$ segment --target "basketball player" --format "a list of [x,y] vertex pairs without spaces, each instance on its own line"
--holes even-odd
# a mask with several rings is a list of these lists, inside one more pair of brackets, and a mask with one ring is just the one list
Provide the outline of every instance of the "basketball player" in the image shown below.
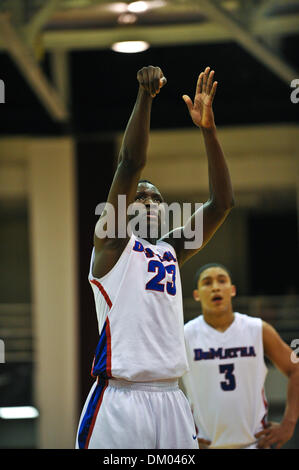
[[[196,274],[195,282],[194,299],[201,303],[202,314],[185,324],[185,338],[190,369],[182,378],[184,387],[192,407],[200,448],[268,448],[272,446],[279,448],[292,437],[299,414],[299,364],[292,363],[291,356],[292,350],[281,338],[273,327],[259,318],[249,316],[233,311],[232,299],[236,294],[236,287],[232,283],[230,274],[223,265],[212,263],[201,267]],[[280,424],[267,422],[267,404],[264,392],[264,386],[267,370],[264,361],[264,353],[276,367],[288,377],[288,388],[287,401],[284,416]]]
[[[198,448],[192,413],[186,398],[178,386],[178,379],[187,371],[187,361],[184,341],[182,299],[179,267],[199,249],[184,249],[183,227],[176,229],[181,238],[175,238],[170,233],[162,240],[150,238],[151,232],[140,239],[134,232],[129,236],[115,238],[107,236],[102,238],[98,235],[102,218],[111,215],[107,209],[101,216],[95,228],[94,245],[90,267],[89,280],[94,293],[100,337],[92,367],[92,374],[96,379],[83,408],[78,429],[76,447],[96,449]],[[149,66],[141,69],[137,74],[139,88],[136,102],[127,126],[120,151],[118,165],[107,200],[115,209],[115,220],[117,234],[117,223],[123,215],[118,207],[118,195],[126,195],[126,208],[136,200],[145,207],[147,222],[160,225],[160,216],[155,212],[163,200],[158,188],[146,180],[139,181],[146,164],[152,101],[165,84],[166,80],[160,68]],[[217,84],[213,79],[214,72],[208,67],[199,75],[194,102],[187,95],[183,97],[195,125],[202,129],[209,165],[210,199],[203,207],[203,247],[225,219],[232,208],[233,194],[228,169],[217,136],[212,107]],[[195,213],[187,223],[193,226]]]

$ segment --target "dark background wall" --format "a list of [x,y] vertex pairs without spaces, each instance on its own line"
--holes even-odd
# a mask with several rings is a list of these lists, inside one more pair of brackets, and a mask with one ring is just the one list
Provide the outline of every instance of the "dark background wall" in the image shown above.
[[[0,134],[8,134],[57,135],[65,133],[74,135],[109,132],[123,130],[134,102],[137,88],[136,73],[144,65],[159,65],[168,79],[168,83],[156,102],[152,113],[152,128],[167,128],[190,127],[191,123],[181,97],[184,92],[193,96],[198,74],[207,64],[216,70],[215,78],[219,81],[215,106],[218,125],[233,125],[286,122],[298,122],[298,108],[290,100],[291,88],[255,58],[234,42],[219,44],[204,44],[189,46],[154,47],[142,53],[132,54],[119,54],[109,50],[74,51],[70,53],[71,100],[72,122],[66,126],[53,122],[27,84],[20,75],[10,58],[4,53],[0,53],[1,77],[6,85],[6,103],[1,110],[1,121]],[[295,68],[299,68],[298,51],[299,35],[281,38],[281,56]],[[48,53],[42,60],[43,71],[51,78]]]

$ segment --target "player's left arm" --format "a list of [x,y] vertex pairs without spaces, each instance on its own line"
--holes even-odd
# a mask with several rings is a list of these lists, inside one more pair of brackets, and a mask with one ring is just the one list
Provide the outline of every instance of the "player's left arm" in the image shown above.
[[[198,79],[193,103],[189,96],[183,94],[183,98],[188,108],[190,116],[194,124],[201,129],[204,141],[208,163],[209,187],[209,198],[207,202],[195,212],[186,222],[184,226],[176,229],[170,234],[171,237],[169,241],[175,247],[179,263],[181,265],[194,255],[207,244],[214,234],[224,221],[234,205],[234,196],[229,171],[223,151],[217,133],[212,106],[218,83],[214,81],[214,71],[210,67],[206,67],[205,71],[200,73]],[[193,242],[193,247],[185,247],[188,242]],[[200,224],[199,212],[202,212],[202,223]],[[177,238],[172,238],[175,232],[179,232]],[[202,230],[202,236],[198,237],[199,230]],[[191,234],[194,238],[189,238]]]
[[299,363],[294,363],[291,358],[293,350],[285,343],[277,332],[270,324],[263,322],[263,337],[264,353],[281,372],[288,377],[288,385],[286,406],[283,418],[281,423],[272,423],[264,430],[255,435],[259,439],[258,444],[258,448],[266,448],[274,444],[277,449],[282,447],[293,435],[299,415]]

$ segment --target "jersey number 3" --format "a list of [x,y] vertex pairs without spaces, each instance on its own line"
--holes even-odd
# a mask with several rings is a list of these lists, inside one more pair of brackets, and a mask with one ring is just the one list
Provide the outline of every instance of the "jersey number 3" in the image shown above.
[[234,364],[221,364],[223,365],[219,365],[219,370],[221,374],[225,374],[224,379],[225,377],[225,381],[221,381],[220,383],[222,390],[226,391],[230,391],[235,389],[236,387],[236,382],[235,377],[233,373],[234,369]]
[[176,295],[176,283],[175,285],[176,277],[176,269],[175,265],[169,265],[165,267],[162,263],[156,260],[151,260],[148,264],[148,271],[156,274],[146,285],[146,290],[153,290],[163,292],[165,288],[164,283],[159,282],[163,281],[167,273],[171,274],[172,278],[171,282],[166,282],[166,290],[168,294],[172,295]]

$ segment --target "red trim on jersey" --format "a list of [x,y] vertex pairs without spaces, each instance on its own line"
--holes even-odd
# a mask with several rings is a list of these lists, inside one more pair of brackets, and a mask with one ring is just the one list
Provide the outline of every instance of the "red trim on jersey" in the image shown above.
[[91,371],[90,373],[93,378],[97,377],[93,375],[93,372],[95,360],[95,356],[94,356],[92,364]]
[[268,403],[265,396],[264,389],[263,387],[262,392],[262,397],[265,408],[266,413],[265,414],[261,421],[262,424],[264,429],[267,427],[267,421],[268,407]]
[[[84,448],[87,449],[88,449],[89,443],[93,430],[97,416],[98,413],[103,400],[103,396],[106,389],[108,385],[108,381],[106,381],[106,383],[102,391],[93,416],[91,424],[89,430],[88,434]],[[98,379],[99,381],[99,378]]]
[[[107,357],[106,372],[108,377],[112,377],[111,372],[111,337],[110,324],[108,316],[107,315],[106,322],[106,327],[105,329],[107,341]],[[112,303],[109,296],[104,288],[100,282],[94,279],[93,279],[89,281],[97,286],[105,299],[110,310],[112,306]],[[92,365],[91,374],[94,378],[93,372],[95,357],[94,357]]]
[[107,315],[106,324],[106,329],[107,347],[107,353],[106,351],[107,357],[106,372],[108,377],[112,377],[111,372],[111,339],[110,324],[108,316]]
[[111,309],[112,305],[112,303],[109,297],[109,296],[105,290],[101,283],[94,279],[93,278],[90,282],[96,285],[99,289],[106,301],[110,309]]

